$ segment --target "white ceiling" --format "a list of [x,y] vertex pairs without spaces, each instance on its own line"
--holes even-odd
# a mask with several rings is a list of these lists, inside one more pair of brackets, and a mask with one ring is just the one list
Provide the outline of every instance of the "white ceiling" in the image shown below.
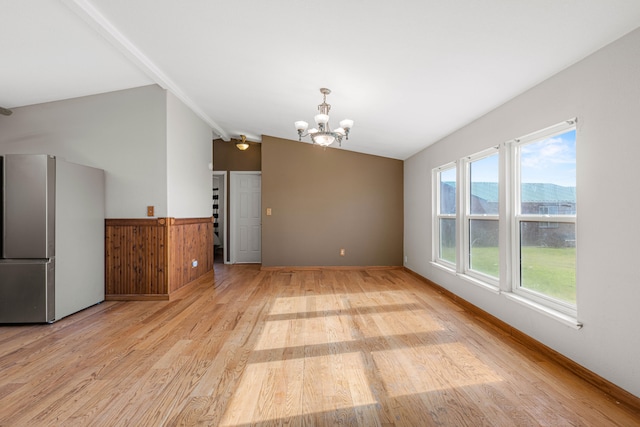
[[356,121],[349,140],[343,143],[343,149],[400,159],[408,157],[621,36],[640,26],[640,0],[411,0],[394,2],[383,0],[326,0],[322,2],[235,0],[0,0],[0,106],[11,108],[141,86],[156,83],[173,92],[213,127],[214,133],[226,139],[243,134],[256,141],[262,134],[297,140],[294,120],[312,121],[321,98],[319,87],[330,87],[333,124],[346,117]]

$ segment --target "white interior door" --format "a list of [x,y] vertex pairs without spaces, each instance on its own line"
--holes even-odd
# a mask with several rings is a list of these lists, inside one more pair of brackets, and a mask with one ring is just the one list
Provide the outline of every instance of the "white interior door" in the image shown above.
[[231,196],[231,210],[230,214],[231,226],[231,243],[232,263],[261,263],[261,172],[231,172],[230,188]]

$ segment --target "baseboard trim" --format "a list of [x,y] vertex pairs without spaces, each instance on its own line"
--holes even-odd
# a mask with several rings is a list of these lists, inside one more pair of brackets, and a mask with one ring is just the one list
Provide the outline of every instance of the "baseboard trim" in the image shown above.
[[404,268],[400,266],[262,266],[261,271],[317,271],[321,270],[325,271],[346,271],[377,270],[396,270]]
[[105,301],[168,301],[171,297],[167,294],[113,294],[109,295],[105,295]]
[[515,328],[434,282],[405,267],[405,271],[433,288],[475,316],[497,328],[514,340],[529,349],[539,353],[583,379],[632,411],[640,415],[640,398],[625,390],[588,369]]

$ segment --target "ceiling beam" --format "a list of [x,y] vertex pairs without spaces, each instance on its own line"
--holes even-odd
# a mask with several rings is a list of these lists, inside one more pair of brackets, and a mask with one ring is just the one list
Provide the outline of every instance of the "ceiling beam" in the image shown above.
[[190,98],[184,92],[178,85],[174,82],[155,64],[126,37],[97,9],[87,0],[61,0],[64,4],[89,25],[136,66],[162,88],[171,92],[212,128],[214,133],[226,141],[230,140],[229,135]]

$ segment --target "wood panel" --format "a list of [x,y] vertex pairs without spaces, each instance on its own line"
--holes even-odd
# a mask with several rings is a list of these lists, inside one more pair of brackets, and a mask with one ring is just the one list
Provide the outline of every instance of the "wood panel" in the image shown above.
[[640,425],[639,409],[615,400],[548,357],[522,344],[402,269],[264,271],[257,265],[216,265],[215,269],[175,293],[180,297],[165,302],[109,301],[60,320],[52,325],[0,326],[0,425],[13,426],[184,426],[201,425],[237,427],[260,426],[633,426]]
[[[105,223],[105,299],[110,300],[139,300],[170,299],[171,293],[213,269],[213,228],[212,217],[182,219],[168,218],[146,219],[107,219]],[[192,268],[192,260],[198,260],[198,267]]]
[[[206,218],[170,219],[170,272],[169,289],[171,293],[195,280],[207,272],[213,269],[213,220],[210,216]],[[193,261],[197,261],[197,267],[193,267]]]
[[137,295],[144,295],[148,299],[152,297],[163,299],[168,298],[167,258],[166,254],[168,241],[167,221],[164,217],[156,219],[106,219],[105,224],[105,298],[109,299],[120,296],[130,299]]

